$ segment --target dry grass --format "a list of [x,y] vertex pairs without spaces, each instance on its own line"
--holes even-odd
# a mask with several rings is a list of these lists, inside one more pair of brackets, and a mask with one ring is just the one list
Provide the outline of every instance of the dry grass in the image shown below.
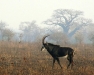
[[48,54],[49,53],[45,51],[41,52],[40,50],[41,46],[40,43],[32,43],[34,44],[28,43],[24,43],[20,44],[15,42],[16,43],[10,42],[11,43],[5,42],[0,42],[0,75],[94,75],[94,47],[90,45],[85,46],[85,48],[79,47],[80,48],[76,49],[76,53],[74,57],[74,60],[75,64],[73,68],[74,69],[68,69],[66,68],[68,63],[67,59],[65,58],[60,58],[61,63],[63,67],[63,69],[60,69],[59,65],[58,65],[56,61],[53,71],[52,68],[52,57]]

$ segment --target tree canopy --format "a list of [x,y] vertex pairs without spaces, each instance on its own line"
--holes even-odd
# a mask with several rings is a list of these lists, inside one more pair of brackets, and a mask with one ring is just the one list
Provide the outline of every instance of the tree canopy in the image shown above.
[[82,18],[83,12],[81,11],[72,10],[66,9],[59,9],[55,10],[53,15],[51,16],[53,17],[43,22],[48,25],[60,25],[58,26],[62,27],[64,33],[68,35],[66,36],[72,37],[75,33],[75,32],[79,30],[83,27],[88,26],[86,25],[91,25],[92,23],[91,19],[87,19],[83,17]]

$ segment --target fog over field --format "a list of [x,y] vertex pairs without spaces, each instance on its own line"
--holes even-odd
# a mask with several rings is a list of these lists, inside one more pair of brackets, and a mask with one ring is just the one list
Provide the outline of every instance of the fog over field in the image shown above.
[[[94,75],[94,48],[94,13],[93,9],[94,5],[94,1],[92,0],[0,0],[0,74],[3,75]],[[53,57],[50,55],[52,54],[47,51],[49,49],[54,52],[54,51],[59,52],[56,50],[61,49],[61,47],[65,48],[69,47],[73,49],[74,51],[73,56],[74,64],[73,68],[69,67],[67,70],[68,60],[72,61],[71,60],[72,58],[68,56],[67,58],[60,58],[61,66],[62,64],[62,68],[61,70],[57,62],[55,62],[54,69],[52,69]],[[42,48],[45,47],[43,52],[41,49]],[[47,36],[49,36],[44,39],[43,38],[43,37]],[[69,52],[63,51],[67,53]],[[44,43],[43,44],[43,39],[44,41]],[[49,45],[50,42],[50,47]],[[71,55],[71,51],[70,54]]]
[[[92,34],[94,26],[93,22],[94,22],[93,14],[94,12],[92,9],[93,5],[93,0],[81,0],[77,1],[73,0],[69,1],[63,0],[44,0],[15,0],[17,1],[9,0],[1,0],[0,3],[0,16],[1,36],[3,35],[2,31],[6,29],[7,30],[9,30],[15,34],[14,39],[18,40],[19,37],[17,36],[24,35],[23,40],[28,39],[30,39],[26,37],[33,37],[32,40],[34,41],[37,37],[38,34],[42,34],[39,36],[50,34],[54,34],[56,32],[60,32],[60,31],[65,34],[69,37],[72,37],[77,32],[81,33],[81,35],[85,34],[85,42],[88,41],[88,36]],[[53,22],[49,25],[47,21],[51,22]],[[4,37],[2,37],[0,38],[2,39]],[[61,17],[62,15],[64,17]],[[66,18],[66,19],[64,18],[65,16]],[[29,27],[30,25],[30,29]],[[28,31],[28,35],[27,33]],[[75,38],[74,36],[73,38]],[[5,37],[4,39],[6,39]],[[61,18],[61,21],[60,19]],[[83,25],[84,24],[86,25]],[[80,25],[82,26],[79,26]],[[73,32],[70,32],[71,31]]]
[[94,18],[93,15],[94,11],[93,11],[92,7],[94,7],[93,2],[94,4],[94,1],[92,0],[76,0],[78,1],[74,0],[69,1],[67,0],[43,0],[39,1],[41,0],[14,0],[16,1],[12,0],[0,0],[0,20],[7,23],[9,26],[10,27],[15,29],[19,29],[19,24],[22,22],[27,21],[31,22],[32,20],[36,20],[38,24],[38,25],[42,26],[40,25],[44,26],[41,23],[41,22],[46,20],[46,19],[50,18],[53,13],[54,10],[59,9],[71,9],[79,11],[83,11],[84,13],[84,17],[87,18],[92,19],[94,22]]

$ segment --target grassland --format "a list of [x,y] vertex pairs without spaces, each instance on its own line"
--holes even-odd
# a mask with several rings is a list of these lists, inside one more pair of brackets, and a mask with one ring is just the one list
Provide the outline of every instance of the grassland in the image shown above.
[[94,47],[91,45],[85,45],[84,47],[80,46],[76,48],[75,49],[75,45],[71,46],[75,51],[74,62],[75,63],[73,69],[67,69],[67,66],[68,62],[66,58],[60,58],[61,64],[63,66],[63,70],[62,68],[61,70],[59,66],[56,61],[55,65],[53,70],[52,67],[52,58],[46,50],[42,52],[40,51],[41,47],[41,43],[40,42],[34,43],[20,43],[20,44],[16,42],[0,42],[0,75],[94,75]]

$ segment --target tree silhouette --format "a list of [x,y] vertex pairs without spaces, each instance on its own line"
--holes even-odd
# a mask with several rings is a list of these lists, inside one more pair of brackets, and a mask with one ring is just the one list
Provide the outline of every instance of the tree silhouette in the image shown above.
[[83,27],[91,24],[93,22],[89,19],[86,19],[80,16],[84,15],[83,14],[83,12],[79,11],[72,10],[66,9],[57,9],[56,11],[55,9],[53,16],[52,14],[52,18],[45,21],[44,22],[45,24],[50,25],[60,25],[58,26],[62,27],[64,33],[68,35],[66,36],[72,37],[75,33],[77,31]]
[[37,24],[36,25],[36,21],[31,21],[33,22],[21,22],[21,24],[19,26],[20,30],[24,31],[23,32],[23,40],[28,41],[26,42],[31,42],[35,40],[39,33],[39,28]]

